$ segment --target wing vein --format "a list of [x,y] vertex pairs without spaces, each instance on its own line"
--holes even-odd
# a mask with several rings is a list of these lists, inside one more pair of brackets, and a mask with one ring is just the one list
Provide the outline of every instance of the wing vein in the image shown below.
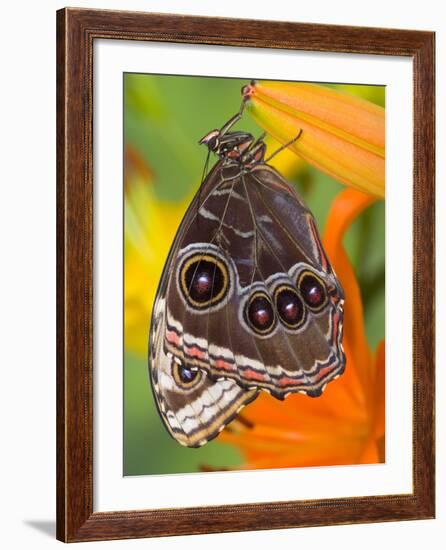
[[[281,261],[270,245],[266,240],[263,234],[258,227],[254,214],[250,196],[244,179],[242,175],[243,183],[253,224],[256,232],[258,232],[263,241],[269,248],[276,258],[282,268],[286,274],[286,272]],[[302,366],[302,364],[299,359],[289,340],[289,335],[280,326],[279,328],[280,332],[284,339],[288,348],[296,363],[299,367],[308,384],[308,379]],[[279,314],[275,303],[268,288],[263,274],[258,265],[256,267],[265,287],[265,290],[268,294],[275,310],[278,320],[279,318]],[[285,367],[281,365],[283,369]]]

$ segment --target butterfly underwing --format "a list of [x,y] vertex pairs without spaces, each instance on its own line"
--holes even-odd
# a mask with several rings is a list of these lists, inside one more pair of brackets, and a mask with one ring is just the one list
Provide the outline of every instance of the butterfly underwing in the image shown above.
[[199,447],[215,437],[237,415],[241,408],[254,400],[262,389],[281,401],[293,392],[319,397],[328,382],[338,377],[346,367],[342,343],[344,294],[323,248],[313,216],[292,187],[265,159],[266,146],[262,137],[256,140],[250,133],[230,130],[241,118],[245,102],[240,111],[220,129],[209,132],[200,142],[218,157],[218,161],[204,180],[184,216],[170,250],[158,288],[153,309],[149,341],[149,371],[156,404],[168,431],[182,446]]

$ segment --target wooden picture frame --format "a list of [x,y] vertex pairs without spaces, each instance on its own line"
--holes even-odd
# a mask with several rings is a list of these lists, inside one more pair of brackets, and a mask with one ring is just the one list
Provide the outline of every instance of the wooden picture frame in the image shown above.
[[[433,518],[435,506],[434,439],[434,32],[305,24],[66,8],[57,12],[57,538],[67,542],[266,529]],[[152,510],[124,510],[117,512],[93,512],[93,207],[93,44],[96,39],[149,41],[331,52],[363,53],[387,56],[404,56],[413,59],[414,129],[413,264],[413,493],[378,496]]]

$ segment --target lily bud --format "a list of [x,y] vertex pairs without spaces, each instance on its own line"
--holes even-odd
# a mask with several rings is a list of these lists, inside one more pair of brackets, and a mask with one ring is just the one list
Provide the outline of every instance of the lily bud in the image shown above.
[[365,100],[334,89],[314,84],[267,81],[253,82],[242,89],[247,108],[255,120],[265,131],[282,144],[290,142],[302,131],[301,136],[288,147],[306,161],[342,183],[383,199],[385,192],[385,112],[383,108]]

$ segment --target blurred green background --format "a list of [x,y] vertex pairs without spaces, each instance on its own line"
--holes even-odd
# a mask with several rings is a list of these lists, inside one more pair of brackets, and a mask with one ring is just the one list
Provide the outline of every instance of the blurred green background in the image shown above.
[[[189,201],[200,183],[207,149],[198,145],[199,139],[212,129],[221,127],[240,108],[240,88],[248,81],[236,79],[135,74],[124,74],[125,235],[124,321],[125,327],[124,382],[124,475],[165,474],[237,467],[243,460],[236,449],[215,440],[199,449],[184,448],[169,436],[156,410],[149,381],[147,362],[147,343],[153,297],[174,232]],[[368,340],[373,350],[384,337],[385,257],[385,226],[384,201],[379,201],[362,214],[351,227],[344,242],[361,287]],[[333,199],[344,186],[308,165],[296,162],[296,168],[284,176],[292,182],[315,216],[320,232],[322,232],[328,210]],[[384,106],[386,88],[374,86],[332,85],[337,88]],[[246,114],[236,128],[251,132],[257,136],[262,132]]]

